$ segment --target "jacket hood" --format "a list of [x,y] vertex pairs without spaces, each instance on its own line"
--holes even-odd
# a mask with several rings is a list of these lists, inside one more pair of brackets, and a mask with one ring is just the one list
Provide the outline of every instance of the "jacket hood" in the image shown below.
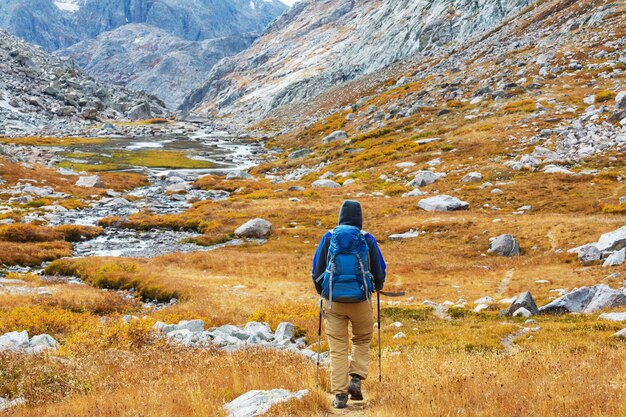
[[362,228],[363,219],[362,210],[360,203],[356,201],[352,200],[345,200],[341,207],[338,221],[338,225],[347,225],[356,227],[360,229]]

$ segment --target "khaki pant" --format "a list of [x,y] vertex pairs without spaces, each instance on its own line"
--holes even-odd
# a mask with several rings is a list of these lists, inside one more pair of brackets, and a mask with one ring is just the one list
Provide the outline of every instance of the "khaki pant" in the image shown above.
[[[333,302],[330,310],[325,306],[325,330],[330,348],[331,368],[331,393],[334,395],[342,393],[347,393],[349,385],[349,374],[357,374],[363,379],[367,378],[370,359],[370,344],[373,332],[373,316],[370,302],[366,301],[358,303],[345,303]],[[352,328],[352,349],[351,356],[349,356],[349,323]]]

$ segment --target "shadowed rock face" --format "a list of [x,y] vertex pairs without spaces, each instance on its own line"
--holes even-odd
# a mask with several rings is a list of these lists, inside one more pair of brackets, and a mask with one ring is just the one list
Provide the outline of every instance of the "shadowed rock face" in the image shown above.
[[308,0],[297,3],[271,25],[264,36],[249,49],[233,58],[224,61],[212,70],[205,85],[193,93],[183,104],[183,108],[203,110],[215,105],[227,112],[238,112],[252,120],[282,105],[313,98],[329,88],[386,66],[394,62],[418,53],[433,55],[437,53],[437,47],[454,42],[459,42],[493,27],[535,1],[531,0],[506,1],[502,0],[428,0],[424,1],[402,0],[377,1],[339,0],[314,1]]

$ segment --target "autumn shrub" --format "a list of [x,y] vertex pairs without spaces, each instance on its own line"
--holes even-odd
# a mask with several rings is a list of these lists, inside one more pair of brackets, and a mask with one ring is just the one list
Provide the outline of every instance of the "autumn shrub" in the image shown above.
[[58,241],[50,242],[28,243],[21,243],[0,241],[0,264],[8,265],[39,266],[43,262],[52,261],[64,257],[72,255],[72,247],[71,243]]

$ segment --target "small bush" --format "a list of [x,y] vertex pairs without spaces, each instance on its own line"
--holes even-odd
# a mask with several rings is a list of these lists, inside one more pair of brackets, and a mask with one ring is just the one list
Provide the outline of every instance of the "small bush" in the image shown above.
[[604,90],[606,91],[601,91],[596,94],[596,101],[597,103],[601,103],[606,102],[612,100],[616,97],[616,93],[612,91],[610,91]]

